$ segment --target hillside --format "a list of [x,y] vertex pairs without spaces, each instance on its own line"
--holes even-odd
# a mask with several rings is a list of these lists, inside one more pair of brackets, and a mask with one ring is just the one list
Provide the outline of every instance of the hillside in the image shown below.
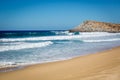
[[84,21],[84,22],[73,29],[69,30],[71,32],[120,32],[120,24],[108,23],[104,22],[100,22],[88,20],[89,21]]

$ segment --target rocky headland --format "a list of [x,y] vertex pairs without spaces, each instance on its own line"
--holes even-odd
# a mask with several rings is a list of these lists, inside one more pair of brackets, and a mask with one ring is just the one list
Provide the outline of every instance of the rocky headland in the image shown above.
[[109,23],[105,22],[101,22],[88,20],[89,21],[84,21],[84,22],[73,29],[69,30],[71,32],[120,32],[120,24]]

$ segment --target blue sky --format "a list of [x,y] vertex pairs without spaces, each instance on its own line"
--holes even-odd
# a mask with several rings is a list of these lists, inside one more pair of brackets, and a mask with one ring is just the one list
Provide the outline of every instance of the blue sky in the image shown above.
[[93,20],[109,22],[116,23],[120,23],[120,0],[0,0],[0,30],[52,30],[50,29],[57,30],[55,29],[60,30],[69,29],[74,27],[86,20]]

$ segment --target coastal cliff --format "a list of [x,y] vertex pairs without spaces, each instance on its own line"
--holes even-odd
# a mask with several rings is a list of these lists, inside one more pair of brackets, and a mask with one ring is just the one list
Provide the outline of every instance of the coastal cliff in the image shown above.
[[84,21],[84,22],[73,29],[69,30],[71,32],[120,32],[120,24],[116,24],[103,22],[100,22],[88,20],[89,21]]

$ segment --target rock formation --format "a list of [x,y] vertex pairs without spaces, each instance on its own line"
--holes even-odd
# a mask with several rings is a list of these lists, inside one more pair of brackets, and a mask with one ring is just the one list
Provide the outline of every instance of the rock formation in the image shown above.
[[103,22],[100,22],[88,20],[89,21],[86,21],[79,25],[73,29],[69,30],[71,32],[120,32],[120,24],[116,24]]

